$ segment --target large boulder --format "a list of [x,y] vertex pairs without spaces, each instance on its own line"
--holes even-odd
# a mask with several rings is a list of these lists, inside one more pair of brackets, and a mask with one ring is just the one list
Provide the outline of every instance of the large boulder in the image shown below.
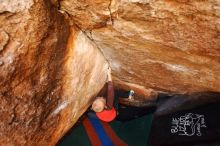
[[104,85],[106,80],[106,71],[109,62],[113,70],[113,76],[115,87],[127,90],[132,89],[140,95],[140,99],[145,101],[156,97],[157,92],[176,93],[187,93],[205,91],[220,91],[220,0],[201,1],[185,0],[170,1],[158,0],[61,0],[0,0],[0,109],[0,145],[11,146],[16,145],[21,146],[25,145],[52,146],[70,129],[81,115],[90,105],[92,100]]
[[88,107],[92,99],[104,85],[106,78],[106,72],[107,64],[104,57],[92,42],[79,30],[74,26],[70,25],[63,15],[53,8],[49,1],[39,0],[40,1],[24,0],[12,1],[4,0],[0,4],[0,97],[0,145],[9,146],[22,146],[26,145],[47,146],[54,145],[76,121]]

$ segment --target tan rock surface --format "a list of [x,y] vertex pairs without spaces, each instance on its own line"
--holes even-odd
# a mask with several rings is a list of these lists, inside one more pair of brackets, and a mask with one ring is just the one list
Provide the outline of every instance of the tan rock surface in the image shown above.
[[98,93],[104,85],[107,79],[107,72],[108,64],[107,62],[101,53],[96,47],[84,34],[84,33],[80,31],[76,32],[77,29],[72,28],[70,37],[68,41],[68,51],[65,57],[66,60],[64,64],[64,75],[61,83],[63,90],[62,98],[62,102],[58,106],[54,112],[55,114],[59,113],[60,109],[64,109],[60,115],[60,122],[53,137],[53,141],[57,141],[73,126],[78,119],[87,109],[90,105],[93,99]]
[[[1,0],[0,7],[0,132],[0,145],[10,146],[17,145],[40,145],[44,146],[53,145],[59,140],[89,106],[92,99],[104,85],[106,78],[107,58],[113,70],[114,83],[118,88],[127,89],[133,88],[143,99],[155,97],[157,91],[176,92],[180,93],[202,91],[220,91],[220,0],[195,1],[191,0],[178,0],[174,1],[162,0],[62,0],[49,0]],[[67,19],[71,20],[71,27]]]
[[106,79],[106,75],[105,70],[107,66],[104,58],[98,50],[84,34],[74,27],[70,27],[67,20],[55,9],[51,7],[49,1],[38,0],[40,1],[24,0],[14,1],[2,0],[0,6],[0,145],[9,146],[22,146],[26,145],[47,146],[54,145],[63,135],[76,121],[81,114],[85,111],[90,104],[90,100],[97,94],[104,84]]
[[70,14],[72,19],[82,30],[86,31],[88,36],[92,39],[101,50],[110,63],[114,74],[116,84],[132,83],[134,86],[142,86],[145,88],[151,88],[155,90],[180,93],[187,92],[192,92],[208,90],[215,91],[220,91],[220,2],[217,0],[205,1],[183,0],[170,1],[158,0],[111,0],[107,1],[101,0],[97,1],[89,0],[61,0],[61,9]]

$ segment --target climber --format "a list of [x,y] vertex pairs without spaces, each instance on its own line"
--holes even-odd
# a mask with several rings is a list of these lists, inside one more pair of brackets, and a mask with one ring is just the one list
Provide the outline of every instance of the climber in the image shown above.
[[109,122],[115,119],[116,115],[116,111],[114,107],[114,91],[112,79],[111,74],[111,69],[109,66],[107,74],[107,97],[96,97],[92,104],[92,109],[95,113],[96,111],[96,116],[101,120],[107,122]]

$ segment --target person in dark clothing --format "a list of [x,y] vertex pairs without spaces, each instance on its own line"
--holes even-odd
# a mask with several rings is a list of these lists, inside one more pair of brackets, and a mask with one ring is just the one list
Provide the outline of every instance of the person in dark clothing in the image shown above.
[[112,80],[111,75],[111,69],[109,66],[108,70],[108,74],[107,89],[107,97],[98,97],[93,101],[92,105],[92,109],[95,113],[96,111],[96,116],[101,120],[108,122],[109,122],[115,119],[116,115],[116,111],[114,107],[114,89]]

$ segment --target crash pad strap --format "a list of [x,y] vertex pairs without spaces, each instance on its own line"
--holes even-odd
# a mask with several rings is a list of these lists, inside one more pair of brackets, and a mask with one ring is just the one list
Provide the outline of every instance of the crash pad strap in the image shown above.
[[100,122],[98,118],[90,117],[88,118],[94,128],[97,135],[98,135],[99,139],[101,142],[103,146],[114,146],[111,140],[106,133]]
[[129,146],[127,144],[118,137],[111,127],[107,122],[103,122],[101,121],[102,126],[108,135],[109,137],[112,141],[115,146]]
[[109,124],[109,123],[101,121],[97,118],[95,114],[91,114],[91,112],[83,121],[83,126],[84,126],[90,141],[92,145],[93,146],[128,146],[125,142],[120,139],[115,132],[111,127]]
[[83,126],[84,126],[90,141],[92,145],[93,146],[102,146],[102,144],[97,135],[94,128],[93,127],[88,118],[85,118],[83,121]]

